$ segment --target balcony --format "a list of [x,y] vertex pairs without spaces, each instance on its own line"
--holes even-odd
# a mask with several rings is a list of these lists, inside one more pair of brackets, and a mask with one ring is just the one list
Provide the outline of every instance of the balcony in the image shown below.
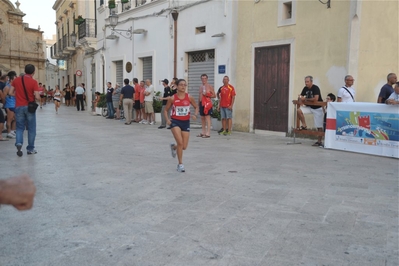
[[57,43],[56,42],[53,46],[52,45],[50,49],[51,51],[51,58],[56,59],[60,59],[61,57],[59,51],[60,47],[59,49],[60,42]]
[[95,49],[96,47],[96,20],[94,19],[90,19],[86,18],[84,22],[79,25],[78,26],[78,38],[79,42],[86,50],[90,48],[91,49]]

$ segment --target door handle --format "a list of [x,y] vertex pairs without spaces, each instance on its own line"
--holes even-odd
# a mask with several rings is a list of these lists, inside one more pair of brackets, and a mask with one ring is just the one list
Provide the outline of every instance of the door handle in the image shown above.
[[273,91],[269,98],[261,105],[266,105],[275,93],[276,91],[274,88]]

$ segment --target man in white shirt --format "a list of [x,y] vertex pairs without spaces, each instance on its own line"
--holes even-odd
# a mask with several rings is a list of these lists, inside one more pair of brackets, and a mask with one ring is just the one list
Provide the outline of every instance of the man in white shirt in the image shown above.
[[84,95],[85,91],[81,85],[82,84],[78,84],[78,85],[75,90],[76,96],[76,101],[77,111],[80,111],[80,108],[83,112],[84,110]]
[[355,91],[353,87],[354,79],[351,75],[347,75],[346,77],[345,75],[345,86],[339,89],[337,97],[337,102],[355,102]]
[[395,84],[394,91],[389,97],[386,101],[386,104],[395,105],[399,105],[399,82],[396,82]]
[[147,79],[146,82],[146,88],[144,94],[145,95],[144,99],[145,105],[145,112],[147,116],[147,120],[148,122],[143,122],[143,124],[146,123],[145,124],[149,123],[150,125],[154,125],[155,123],[155,116],[153,107],[154,87],[151,82],[151,80]]

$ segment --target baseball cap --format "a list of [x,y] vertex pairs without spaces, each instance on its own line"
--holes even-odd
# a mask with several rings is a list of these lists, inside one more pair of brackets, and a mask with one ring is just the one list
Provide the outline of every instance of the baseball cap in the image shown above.
[[169,83],[168,79],[166,79],[162,80],[163,83],[168,84]]

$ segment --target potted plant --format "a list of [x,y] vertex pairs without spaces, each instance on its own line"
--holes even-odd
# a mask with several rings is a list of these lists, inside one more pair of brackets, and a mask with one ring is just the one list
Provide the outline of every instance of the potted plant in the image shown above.
[[160,122],[162,118],[161,116],[162,116],[161,112],[162,108],[162,100],[160,100],[161,94],[161,92],[159,91],[157,92],[156,92],[153,98],[153,107],[155,115],[155,121],[156,121]]
[[130,0],[121,0],[121,2],[122,4],[129,3]]
[[74,21],[76,25],[78,25],[82,24],[85,20],[80,14],[75,20],[76,21]]
[[213,104],[211,118],[212,129],[216,131],[218,131],[222,126],[221,119],[221,115],[219,109],[218,111],[219,104],[219,100],[213,100]]
[[103,92],[101,95],[100,93],[100,100],[97,104],[96,110],[95,110],[97,115],[101,115],[104,107],[105,109],[107,105],[106,102],[106,96]]
[[108,3],[109,10],[110,9],[114,9],[116,6],[115,0],[109,0]]

